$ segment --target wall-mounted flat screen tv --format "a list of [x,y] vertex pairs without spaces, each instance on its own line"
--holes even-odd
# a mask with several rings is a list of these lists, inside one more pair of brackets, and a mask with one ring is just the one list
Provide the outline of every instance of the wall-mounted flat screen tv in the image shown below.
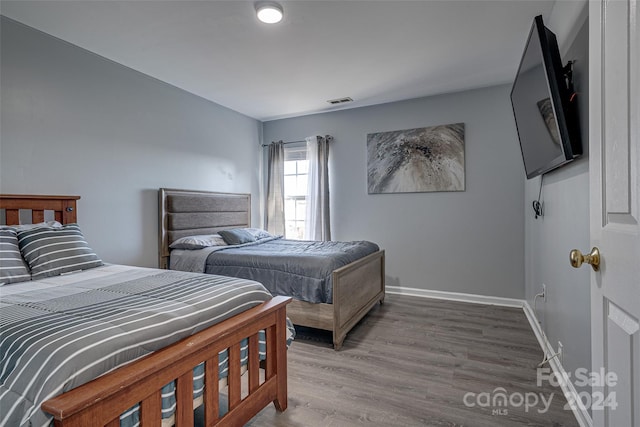
[[571,161],[582,153],[577,120],[575,95],[571,81],[571,64],[564,68],[562,64],[555,34],[545,27],[541,16],[537,16],[534,20],[511,92],[511,98],[527,179],[546,173]]

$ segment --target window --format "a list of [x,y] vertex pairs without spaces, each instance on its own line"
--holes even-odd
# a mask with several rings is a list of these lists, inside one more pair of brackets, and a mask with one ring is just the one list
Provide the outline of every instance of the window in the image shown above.
[[303,239],[305,228],[308,164],[306,147],[285,147],[284,170],[284,205],[285,227],[285,238],[290,239]]

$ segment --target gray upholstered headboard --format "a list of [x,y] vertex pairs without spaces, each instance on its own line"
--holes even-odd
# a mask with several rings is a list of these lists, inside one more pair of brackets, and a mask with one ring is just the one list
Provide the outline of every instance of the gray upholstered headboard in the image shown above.
[[182,237],[193,235],[213,234],[224,229],[238,228],[250,226],[251,211],[250,194],[240,193],[223,193],[160,188],[159,193],[159,268],[168,268],[169,254],[169,245],[174,241]]

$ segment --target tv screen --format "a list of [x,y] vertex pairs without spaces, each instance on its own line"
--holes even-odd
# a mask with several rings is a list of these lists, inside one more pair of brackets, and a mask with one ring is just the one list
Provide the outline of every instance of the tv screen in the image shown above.
[[565,164],[581,154],[581,150],[575,112],[575,94],[570,93],[561,60],[555,35],[545,27],[541,16],[537,16],[534,20],[511,92],[511,98],[527,179],[540,175]]

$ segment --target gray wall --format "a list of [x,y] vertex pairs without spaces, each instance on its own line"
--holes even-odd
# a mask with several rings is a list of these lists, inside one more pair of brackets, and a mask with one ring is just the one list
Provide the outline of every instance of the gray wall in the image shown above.
[[583,149],[585,153],[580,159],[544,176],[542,195],[544,206],[544,218],[534,219],[531,202],[537,198],[540,187],[540,178],[529,179],[525,185],[525,214],[526,298],[533,308],[535,295],[542,291],[542,283],[546,285],[547,298],[545,302],[538,298],[536,302],[536,312],[546,336],[555,349],[560,340],[564,347],[563,367],[574,375],[576,368],[591,368],[590,311],[590,268],[573,269],[569,263],[569,251],[576,247],[584,252],[590,250],[589,228],[588,102],[588,19],[586,3],[577,21],[569,30],[560,27],[571,21],[558,9],[545,24],[554,32],[567,34],[566,38],[558,39],[563,63],[575,59],[574,82],[578,93],[580,124]]
[[[386,250],[387,285],[515,298],[524,298],[524,216],[522,200],[524,175],[513,117],[509,101],[509,85],[367,107],[266,122],[263,128],[265,142],[276,140],[292,141],[316,134],[331,134],[335,138],[330,155],[330,178],[332,238],[339,240],[367,239],[376,242]],[[466,134],[466,192],[384,194],[368,195],[366,177],[366,138],[368,133],[464,122]]]
[[79,222],[90,244],[105,261],[146,266],[157,266],[157,188],[165,187],[253,193],[255,223],[259,218],[259,176],[261,123],[45,34],[3,17],[1,21],[1,66],[0,191],[4,193],[79,194]]

